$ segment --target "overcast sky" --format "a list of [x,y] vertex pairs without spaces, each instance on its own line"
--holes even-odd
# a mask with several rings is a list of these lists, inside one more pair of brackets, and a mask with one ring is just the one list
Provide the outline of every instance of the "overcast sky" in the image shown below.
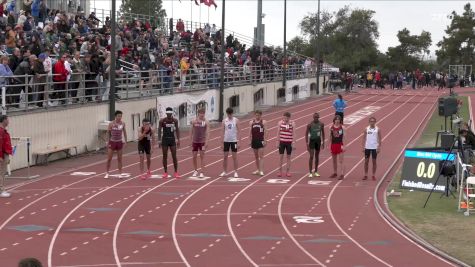
[[[405,27],[409,29],[412,34],[419,34],[423,30],[429,31],[432,35],[433,44],[431,48],[431,55],[436,49],[436,43],[442,39],[445,30],[450,21],[447,17],[453,10],[460,14],[463,10],[463,6],[469,2],[475,7],[475,1],[444,0],[418,1],[409,0],[401,1],[357,1],[321,0],[321,10],[336,11],[346,5],[356,8],[370,9],[375,11],[375,19],[379,24],[380,37],[377,41],[380,52],[386,52],[388,47],[398,45],[397,32]],[[252,37],[254,28],[257,22],[257,1],[226,0],[226,28],[246,36]],[[215,0],[218,6],[217,10],[205,6],[199,7],[189,0],[182,0],[181,4],[178,0],[162,0],[168,17],[181,18],[188,21],[192,20],[204,22],[208,22],[208,11],[209,13],[209,22],[214,23],[219,27],[221,23],[221,10],[222,0]],[[263,21],[266,29],[265,42],[270,44],[283,46],[283,26],[284,4],[283,0],[263,0],[263,12],[266,16]],[[301,34],[298,25],[302,18],[310,12],[317,12],[317,0],[287,0],[287,41]],[[110,9],[110,0],[91,0],[91,7]]]

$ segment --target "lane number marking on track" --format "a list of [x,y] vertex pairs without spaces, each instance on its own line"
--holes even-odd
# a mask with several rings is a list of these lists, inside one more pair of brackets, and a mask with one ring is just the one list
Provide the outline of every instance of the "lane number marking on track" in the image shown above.
[[311,185],[322,186],[326,186],[330,185],[332,181],[326,181],[316,180],[315,180],[308,181],[308,184]]
[[97,173],[95,172],[74,172],[69,175],[76,176],[89,176],[94,175]]
[[310,216],[294,216],[293,219],[298,223],[323,223],[324,221],[321,216],[312,217]]
[[286,184],[291,181],[287,179],[269,179],[268,178],[267,183],[278,184]]
[[246,178],[241,178],[229,177],[227,180],[230,182],[246,182],[251,180]]
[[191,176],[187,178],[189,179],[187,180],[200,181],[205,181],[211,178],[212,177],[205,177],[207,176],[203,177],[199,177]]
[[120,174],[116,174],[108,175],[111,177],[124,178],[128,178],[132,175],[129,173],[124,173]]

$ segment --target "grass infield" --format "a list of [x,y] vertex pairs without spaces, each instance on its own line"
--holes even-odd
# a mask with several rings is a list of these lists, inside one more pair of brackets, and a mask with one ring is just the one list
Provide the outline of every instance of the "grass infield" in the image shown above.
[[[475,235],[475,214],[468,217],[464,216],[462,212],[457,212],[458,192],[454,192],[457,198],[447,197],[440,198],[441,193],[434,192],[431,197],[426,208],[422,208],[429,192],[413,191],[399,188],[401,173],[400,169],[387,189],[403,192],[400,197],[388,197],[388,203],[391,210],[405,225],[411,229],[421,237],[436,247],[472,266],[475,266],[475,260],[472,242]],[[435,145],[436,133],[444,124],[444,118],[438,115],[437,107],[429,122],[423,132],[415,147],[430,147]],[[468,97],[459,97],[463,102],[460,114],[464,121],[468,121],[470,117],[468,105]],[[447,127],[450,127],[449,122]]]

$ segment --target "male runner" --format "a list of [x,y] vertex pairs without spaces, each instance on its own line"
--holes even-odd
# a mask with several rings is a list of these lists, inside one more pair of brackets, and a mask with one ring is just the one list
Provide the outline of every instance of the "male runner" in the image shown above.
[[251,147],[254,151],[255,159],[257,170],[252,174],[262,176],[264,175],[263,168],[264,147],[266,146],[266,141],[268,137],[266,129],[266,121],[262,119],[262,111],[256,109],[255,113],[255,117],[250,123],[250,133]]
[[365,158],[364,167],[364,176],[363,181],[368,179],[369,158],[371,154],[372,160],[372,180],[376,180],[375,174],[376,172],[377,164],[376,162],[377,156],[380,152],[381,146],[381,133],[380,129],[376,125],[376,118],[372,116],[369,120],[369,126],[365,128],[363,135],[363,150]]
[[223,149],[224,153],[223,166],[223,171],[220,175],[221,178],[227,175],[227,161],[230,149],[231,149],[234,166],[234,177],[237,178],[239,177],[237,172],[238,168],[237,151],[239,147],[238,143],[239,139],[239,129],[238,125],[239,121],[237,118],[233,117],[233,109],[229,107],[226,110],[227,117],[223,120]]
[[[318,173],[319,157],[320,150],[324,148],[324,142],[325,138],[324,129],[324,124],[319,121],[319,113],[314,113],[313,117],[313,121],[307,125],[306,133],[305,135],[308,151],[310,155],[309,162],[309,173],[308,177],[311,178],[314,176],[316,177],[320,177],[320,174]],[[312,172],[313,162],[315,156],[315,167],[314,172]]]
[[290,170],[291,159],[291,155],[293,147],[292,146],[294,139],[294,129],[296,129],[296,125],[295,122],[290,120],[291,115],[288,111],[283,114],[283,118],[278,124],[278,146],[280,157],[280,163],[278,177],[283,177],[282,168],[283,164],[284,150],[287,154],[286,175],[287,177],[291,177]]
[[168,149],[170,149],[172,156],[174,168],[174,178],[180,178],[180,175],[178,173],[178,165],[176,152],[177,148],[180,144],[180,137],[179,133],[178,120],[173,117],[173,109],[170,107],[166,107],[166,118],[161,119],[159,123],[158,131],[159,143],[159,148],[161,145],[162,149],[163,157],[162,161],[164,170],[164,174],[161,177],[165,179],[168,178],[168,173],[167,169],[168,161]]
[[207,148],[209,137],[209,126],[208,128],[209,123],[205,117],[205,109],[199,109],[198,112],[198,116],[191,123],[192,126],[191,129],[192,150],[193,156],[193,166],[194,168],[193,177],[198,177],[197,156],[199,150],[200,156],[201,161],[200,163],[201,171],[199,175],[200,178],[203,178],[205,152]]
[[122,120],[122,115],[123,115],[122,111],[118,110],[115,113],[115,119],[109,124],[106,136],[108,145],[108,153],[106,169],[106,174],[103,178],[108,179],[109,177],[109,173],[110,167],[114,152],[117,152],[118,168],[120,176],[118,177],[122,178],[122,153],[126,143],[127,137],[125,124]]
[[[151,155],[153,146],[155,146],[156,142],[155,134],[152,127],[149,119],[144,118],[142,121],[142,127],[139,128],[138,133],[138,151],[140,158],[140,170],[143,175],[140,178],[144,180],[151,177]],[[147,161],[147,173],[144,172],[144,154],[146,155]]]
[[344,139],[344,130],[343,126],[341,122],[341,117],[337,115],[333,120],[333,124],[330,129],[331,141],[331,151],[333,163],[334,174],[330,178],[337,178],[338,161],[340,165],[340,175],[339,180],[342,180],[344,177],[344,172],[343,157],[344,151],[343,147]]

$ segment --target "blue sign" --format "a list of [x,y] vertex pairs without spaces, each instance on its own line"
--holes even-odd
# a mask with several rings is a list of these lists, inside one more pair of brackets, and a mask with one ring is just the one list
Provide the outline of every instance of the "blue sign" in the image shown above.
[[405,157],[408,158],[419,158],[424,159],[443,160],[447,160],[445,159],[452,161],[455,159],[455,154],[451,153],[453,154],[448,155],[448,153],[440,152],[419,151],[412,150],[406,150],[405,153]]

